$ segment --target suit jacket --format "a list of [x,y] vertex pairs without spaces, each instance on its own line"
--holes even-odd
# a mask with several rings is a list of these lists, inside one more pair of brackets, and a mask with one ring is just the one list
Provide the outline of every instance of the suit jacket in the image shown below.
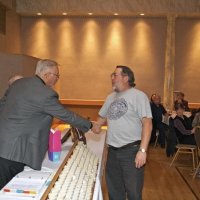
[[41,165],[48,147],[48,143],[49,133],[53,117],[55,117],[67,123],[68,123],[84,132],[88,131],[90,129],[91,123],[87,120],[64,108],[60,103],[58,99],[58,94],[54,90],[47,86],[45,84],[39,77],[35,76],[35,77],[19,79],[12,84],[8,90],[4,102],[0,106],[0,153],[0,157],[11,160],[23,163],[34,169],[41,170]]

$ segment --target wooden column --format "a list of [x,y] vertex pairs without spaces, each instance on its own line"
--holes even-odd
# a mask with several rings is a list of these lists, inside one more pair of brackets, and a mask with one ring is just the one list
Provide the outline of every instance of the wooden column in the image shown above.
[[164,74],[165,72],[164,81],[164,95],[163,102],[166,109],[173,109],[173,103],[174,81],[174,71],[175,53],[175,16],[168,16],[167,19],[168,24],[167,25],[167,34],[166,43],[165,62],[165,69]]

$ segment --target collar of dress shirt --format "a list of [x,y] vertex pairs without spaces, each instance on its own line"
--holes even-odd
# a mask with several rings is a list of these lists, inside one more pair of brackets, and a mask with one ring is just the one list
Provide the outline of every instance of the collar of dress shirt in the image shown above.
[[41,79],[41,82],[45,85],[46,85],[44,81],[37,75],[36,76],[40,81]]

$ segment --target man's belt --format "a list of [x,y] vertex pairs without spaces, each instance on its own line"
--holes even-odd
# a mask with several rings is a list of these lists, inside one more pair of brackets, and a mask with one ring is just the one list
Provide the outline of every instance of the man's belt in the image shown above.
[[120,147],[116,147],[109,145],[109,149],[110,148],[114,150],[118,150],[126,148],[132,146],[136,146],[140,145],[141,141],[142,140],[139,140],[135,141],[131,143],[126,144],[126,145]]

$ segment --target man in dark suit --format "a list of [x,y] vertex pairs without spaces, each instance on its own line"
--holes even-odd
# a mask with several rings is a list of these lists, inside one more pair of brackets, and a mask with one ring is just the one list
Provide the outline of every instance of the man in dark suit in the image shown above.
[[36,70],[36,76],[27,78],[23,78],[16,81],[9,87],[6,97],[0,109],[1,110],[0,115],[0,189],[16,175],[23,170],[25,165],[37,170],[41,169],[42,162],[48,147],[49,132],[53,118],[55,117],[67,123],[68,123],[86,133],[92,126],[91,122],[64,108],[60,103],[58,99],[58,95],[51,87],[55,85],[59,77],[59,73],[58,64],[54,61],[46,59],[47,60],[41,60],[37,63]]
[[151,108],[153,118],[152,123],[153,121],[153,128],[151,136],[151,142],[154,142],[156,137],[156,130],[160,131],[159,132],[158,141],[161,146],[161,148],[165,148],[165,126],[163,122],[162,123],[162,118],[163,116],[168,117],[168,114],[164,107],[161,103],[161,98],[158,94],[154,94],[153,96],[152,94]]

